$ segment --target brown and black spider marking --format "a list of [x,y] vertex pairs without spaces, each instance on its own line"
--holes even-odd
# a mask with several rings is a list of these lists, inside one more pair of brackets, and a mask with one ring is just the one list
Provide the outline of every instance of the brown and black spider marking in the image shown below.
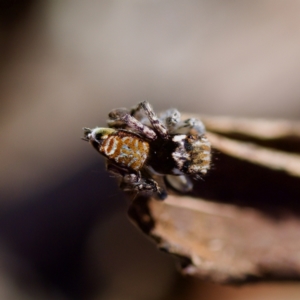
[[166,112],[157,116],[152,109],[149,103],[145,101],[140,103],[130,111],[125,108],[114,109],[109,114],[108,124],[110,128],[103,128],[97,127],[93,129],[84,128],[84,140],[89,141],[94,147],[98,151],[107,158],[108,170],[121,177],[121,189],[128,191],[145,192],[154,194],[158,199],[164,199],[167,195],[166,191],[161,188],[153,178],[155,176],[165,176],[170,185],[181,192],[186,192],[192,190],[192,184],[187,175],[194,178],[198,178],[207,173],[210,167],[211,157],[211,148],[209,142],[204,134],[205,128],[202,122],[196,119],[190,119],[182,121],[178,110],[174,109],[167,110]]

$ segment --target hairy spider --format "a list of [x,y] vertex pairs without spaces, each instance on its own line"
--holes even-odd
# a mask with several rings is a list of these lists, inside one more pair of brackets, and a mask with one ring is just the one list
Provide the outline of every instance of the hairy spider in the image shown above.
[[193,118],[182,121],[179,111],[175,109],[170,109],[158,116],[154,112],[148,102],[145,101],[140,103],[130,111],[125,108],[114,109],[109,113],[108,128],[95,127],[94,129],[84,128],[84,140],[89,141],[95,149],[107,158],[107,170],[121,177],[121,188],[126,191],[146,192],[154,195],[159,199],[163,200],[167,195],[166,190],[160,187],[154,178],[157,176],[165,176],[169,184],[174,188],[182,192],[186,192],[192,190],[192,183],[186,174],[196,179],[207,173],[210,167],[211,157],[211,146],[205,135],[205,127],[201,121]]

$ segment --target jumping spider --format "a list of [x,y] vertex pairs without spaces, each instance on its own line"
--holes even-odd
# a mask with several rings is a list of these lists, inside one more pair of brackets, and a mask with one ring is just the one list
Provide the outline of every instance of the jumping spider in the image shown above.
[[121,188],[126,191],[131,191],[152,194],[157,198],[162,200],[166,198],[167,194],[165,190],[159,186],[154,177],[164,176],[168,183],[174,188],[182,192],[186,192],[192,190],[192,183],[186,175],[190,176],[197,179],[206,174],[210,167],[211,157],[211,146],[205,135],[205,127],[201,121],[193,118],[182,121],[179,111],[175,109],[170,109],[158,116],[154,112],[148,102],[145,101],[140,103],[130,111],[125,108],[114,109],[109,113],[108,128],[95,127],[94,129],[84,128],[84,140],[90,142],[95,149],[107,158],[107,169],[111,172],[119,176],[121,180]]

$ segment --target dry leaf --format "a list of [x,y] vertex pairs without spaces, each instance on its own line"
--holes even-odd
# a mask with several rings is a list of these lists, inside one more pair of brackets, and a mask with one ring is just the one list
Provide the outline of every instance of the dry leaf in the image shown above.
[[129,210],[129,215],[144,232],[154,238],[160,249],[180,257],[182,272],[219,282],[245,282],[250,279],[268,280],[276,278],[287,279],[295,279],[300,277],[300,132],[300,123],[288,121],[253,120],[215,117],[201,117],[208,129],[208,137],[214,149],[214,158],[212,168],[203,181],[195,182],[194,192],[189,195],[171,195],[163,203],[153,199],[138,198],[132,204]]

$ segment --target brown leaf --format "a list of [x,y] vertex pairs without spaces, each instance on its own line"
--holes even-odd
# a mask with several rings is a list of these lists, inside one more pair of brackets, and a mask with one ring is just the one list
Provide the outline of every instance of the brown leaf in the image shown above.
[[132,204],[129,210],[129,215],[145,233],[154,238],[160,249],[180,257],[182,271],[187,274],[209,279],[218,282],[246,282],[249,278],[262,280],[296,278],[300,278],[300,154],[300,122],[236,119],[232,118],[202,117],[209,131],[207,135],[214,149],[212,169],[203,181],[195,182],[194,192],[188,196],[180,195],[171,195],[163,203],[152,199],[137,198]]

